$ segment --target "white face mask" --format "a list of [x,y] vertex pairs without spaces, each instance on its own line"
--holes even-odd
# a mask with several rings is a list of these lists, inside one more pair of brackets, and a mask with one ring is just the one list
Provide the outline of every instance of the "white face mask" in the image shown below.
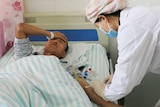
[[105,33],[106,36],[114,38],[117,37],[118,34],[117,31],[114,30],[110,28],[109,23],[108,25],[108,21],[107,23],[109,30],[109,32],[106,32],[102,27],[100,23],[99,24],[99,29],[104,33]]

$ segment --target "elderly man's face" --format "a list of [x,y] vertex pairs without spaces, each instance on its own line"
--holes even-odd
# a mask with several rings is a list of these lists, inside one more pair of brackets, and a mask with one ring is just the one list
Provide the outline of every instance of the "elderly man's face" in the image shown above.
[[44,51],[44,53],[42,54],[47,55],[53,55],[59,57],[57,58],[61,58],[65,57],[66,53],[66,51],[65,51],[68,44],[67,37],[66,39],[65,35],[59,32],[54,32],[54,35],[56,35],[53,39],[48,41],[45,46]]

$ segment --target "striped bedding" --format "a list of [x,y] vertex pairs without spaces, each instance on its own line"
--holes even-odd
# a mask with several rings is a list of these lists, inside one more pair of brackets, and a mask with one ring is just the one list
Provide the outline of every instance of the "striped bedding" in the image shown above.
[[[97,107],[97,105],[91,102],[83,90],[80,86],[75,80],[61,65],[59,59],[56,58],[58,57],[50,56],[39,55],[35,56],[31,56],[24,58],[21,59],[13,63],[9,64],[7,64],[11,62],[5,61],[5,57],[3,60],[5,64],[2,65],[7,67],[5,67],[1,68],[0,75],[0,107],[54,107]],[[92,68],[96,74],[94,78],[93,77],[91,81],[86,81],[90,82],[94,79],[103,80],[104,76],[108,75],[109,73],[109,65],[108,60],[106,55],[106,51],[101,45],[97,44],[91,44],[91,45],[90,49],[86,52],[84,56],[87,58],[87,64],[85,67],[83,71],[87,69]],[[11,51],[9,54],[8,52],[8,58],[6,55],[7,61],[10,56],[10,54],[14,55]],[[1,62],[0,63],[2,63],[2,59],[0,60]],[[12,51],[14,50],[9,50]]]

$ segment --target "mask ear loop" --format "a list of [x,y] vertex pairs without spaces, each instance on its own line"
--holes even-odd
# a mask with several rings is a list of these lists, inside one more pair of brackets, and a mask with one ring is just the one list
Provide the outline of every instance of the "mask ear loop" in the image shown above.
[[[108,19],[107,21],[107,25],[109,29],[109,32],[111,30],[110,26],[108,22]],[[99,28],[102,29],[102,28],[101,24],[100,24],[98,25],[100,25]],[[101,22],[100,20],[100,16],[99,18],[99,23],[102,23]]]
[[106,33],[106,32],[102,27],[101,23],[99,21],[98,25],[99,23],[99,28],[105,35]]
[[99,25],[99,29],[102,29],[102,26],[100,21],[98,24]]
[[108,21],[107,20],[107,25],[109,29],[110,31],[111,29],[109,25]]

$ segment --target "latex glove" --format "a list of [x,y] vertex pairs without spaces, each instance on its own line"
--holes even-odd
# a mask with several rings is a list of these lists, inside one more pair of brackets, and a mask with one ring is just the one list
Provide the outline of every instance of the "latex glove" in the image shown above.
[[91,85],[95,93],[102,98],[105,99],[104,97],[105,83],[101,82],[97,80],[93,81]]
[[109,74],[111,75],[107,75],[104,79],[103,82],[106,84],[111,84],[113,76],[113,74]]

